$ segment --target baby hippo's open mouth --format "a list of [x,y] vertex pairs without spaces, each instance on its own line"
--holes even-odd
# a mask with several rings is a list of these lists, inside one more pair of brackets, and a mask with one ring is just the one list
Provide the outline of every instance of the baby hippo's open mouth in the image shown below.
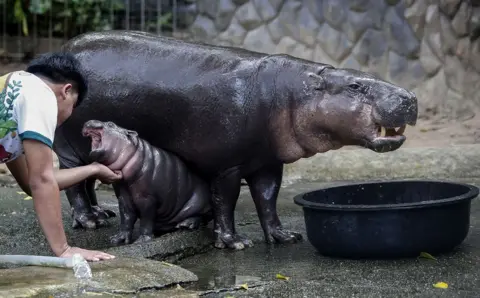
[[92,138],[91,139],[91,150],[95,150],[100,148],[101,146],[102,135],[101,134],[101,129],[87,129],[82,131],[83,136]]
[[99,149],[101,149],[102,143],[103,130],[103,126],[101,122],[95,121],[88,121],[84,126],[82,130],[82,135],[85,137],[90,137],[91,139],[91,151],[95,151]]

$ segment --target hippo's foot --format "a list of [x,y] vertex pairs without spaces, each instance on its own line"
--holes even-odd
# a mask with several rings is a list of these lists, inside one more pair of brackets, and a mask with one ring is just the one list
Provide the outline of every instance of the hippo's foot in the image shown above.
[[108,222],[107,219],[116,216],[116,213],[110,210],[104,209],[98,206],[92,206],[92,213],[84,211],[78,212],[72,208],[72,217],[73,219],[72,228],[76,229],[82,227],[86,229],[94,229],[108,226]]
[[132,232],[128,231],[121,231],[119,232],[110,238],[110,242],[114,245],[126,244],[130,244],[132,241]]
[[253,247],[253,242],[244,236],[243,236],[236,234],[223,233],[221,234],[216,234],[214,247],[221,249],[228,248],[239,250],[242,250],[247,247]]
[[154,238],[150,235],[140,235],[134,242],[134,244],[141,244],[151,242],[153,239]]
[[266,238],[267,243],[297,243],[297,242],[302,240],[303,238],[301,234],[296,232],[291,231],[280,228],[271,228],[269,234]]
[[202,218],[200,217],[191,217],[184,220],[178,224],[176,226],[177,229],[183,229],[194,230],[199,228],[202,222]]
[[108,219],[114,217],[116,217],[116,213],[113,211],[106,209],[103,208],[97,205],[96,206],[92,206],[93,214],[99,219],[103,220]]

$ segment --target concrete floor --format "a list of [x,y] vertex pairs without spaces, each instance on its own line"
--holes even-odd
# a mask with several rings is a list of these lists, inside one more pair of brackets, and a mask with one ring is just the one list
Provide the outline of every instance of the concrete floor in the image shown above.
[[[191,232],[181,232],[163,236],[148,245],[139,246],[131,245],[107,249],[116,255],[143,257],[173,261],[180,259],[176,264],[196,274],[200,281],[182,286],[202,297],[407,297],[480,297],[480,219],[480,202],[478,198],[472,201],[471,228],[466,240],[456,251],[442,256],[436,256],[437,260],[418,259],[386,260],[351,260],[330,258],[319,255],[306,239],[302,209],[292,201],[294,194],[333,184],[306,182],[299,182],[283,186],[278,203],[279,214],[285,228],[302,232],[305,241],[297,244],[268,246],[263,241],[263,235],[253,203],[247,189],[243,189],[236,211],[237,230],[251,238],[255,242],[255,247],[240,251],[219,250],[211,248],[211,232],[207,229]],[[16,194],[19,189],[3,188],[0,193],[0,254],[50,254],[35,217],[31,200],[23,201],[24,195]],[[68,237],[72,244],[88,248],[102,249],[109,247],[108,238],[118,228],[118,217],[111,220],[112,226],[94,231],[72,230],[66,197],[62,194],[64,219]],[[100,192],[99,203],[117,211],[116,200],[111,192]],[[440,281],[448,283],[449,289],[434,289],[433,284]],[[275,279],[277,273],[290,277],[288,281]],[[461,181],[480,186],[480,181]],[[241,288],[241,284],[247,284],[248,290]]]

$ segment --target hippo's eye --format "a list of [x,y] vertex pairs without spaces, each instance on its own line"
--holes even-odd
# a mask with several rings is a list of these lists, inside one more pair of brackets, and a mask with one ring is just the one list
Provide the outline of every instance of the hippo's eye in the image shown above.
[[354,90],[357,90],[361,88],[362,87],[358,84],[354,83],[352,84],[350,84],[349,87],[350,88]]

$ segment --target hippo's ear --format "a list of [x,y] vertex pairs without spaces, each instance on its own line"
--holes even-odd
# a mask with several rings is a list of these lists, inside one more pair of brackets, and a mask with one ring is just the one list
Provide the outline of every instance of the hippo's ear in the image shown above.
[[307,74],[311,82],[310,82],[313,86],[314,89],[319,90],[324,90],[325,81],[324,80],[321,76],[317,74],[312,72],[308,72]]
[[128,130],[127,131],[127,135],[129,138],[133,138],[138,137],[138,133],[136,131]]
[[322,76],[323,71],[327,69],[331,69],[334,67],[333,66],[326,64],[323,64],[319,65],[315,71],[316,72],[308,72],[307,74],[308,76],[311,80],[315,90],[324,90],[325,88],[325,81],[323,77]]

